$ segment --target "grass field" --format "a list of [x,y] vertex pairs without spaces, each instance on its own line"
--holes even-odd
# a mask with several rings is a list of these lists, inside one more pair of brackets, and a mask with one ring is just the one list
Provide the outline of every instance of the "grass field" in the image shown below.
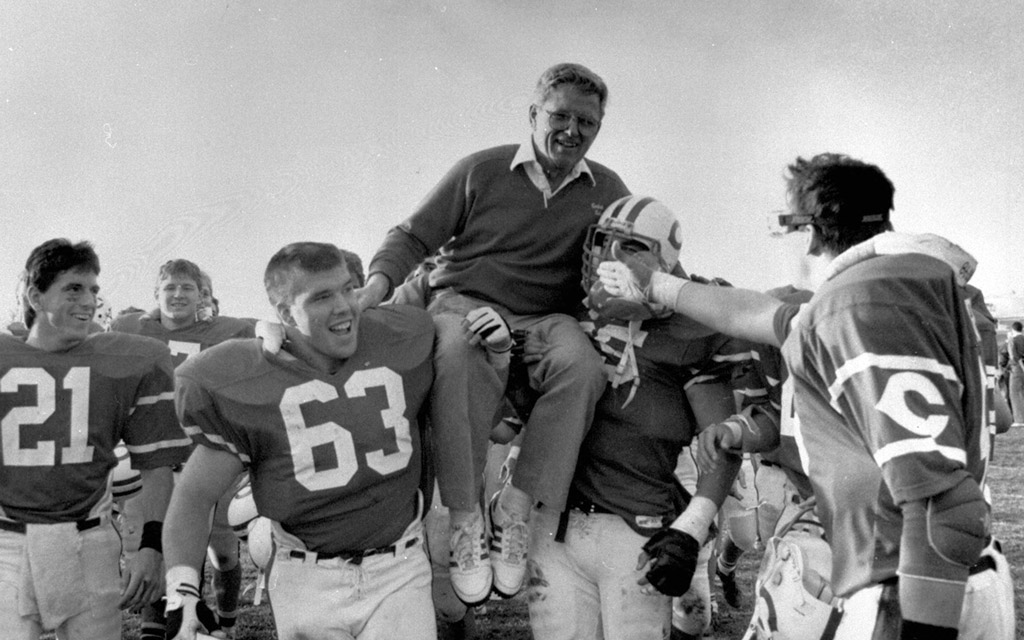
[[[1024,429],[1017,429],[998,437],[993,461],[990,467],[990,485],[992,490],[994,534],[1003,541],[1004,551],[1013,567],[1018,638],[1024,638]],[[521,597],[509,601],[493,600],[475,612],[475,638],[482,640],[531,640],[525,601]],[[751,593],[760,553],[749,553],[741,560],[739,575],[744,595],[741,609],[732,609],[725,603],[716,585],[719,614],[711,637],[724,639],[741,637],[745,631],[753,605]],[[249,590],[243,595],[243,605],[235,637],[239,640],[276,640],[270,609],[266,601],[258,607],[252,605],[253,591]],[[137,622],[133,616],[126,615],[123,638],[137,638]],[[245,586],[250,587],[254,579],[254,570],[243,551],[246,562]]]

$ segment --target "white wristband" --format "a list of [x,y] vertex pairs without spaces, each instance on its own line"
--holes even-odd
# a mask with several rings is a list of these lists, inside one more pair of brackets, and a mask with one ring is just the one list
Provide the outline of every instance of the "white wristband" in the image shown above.
[[652,273],[650,288],[650,300],[655,303],[661,304],[674,309],[680,290],[692,281],[687,279],[677,277],[667,273],[659,272]]
[[685,510],[672,524],[671,528],[679,530],[690,535],[702,544],[707,536],[708,530],[718,510],[718,506],[710,499],[702,496],[694,496]]

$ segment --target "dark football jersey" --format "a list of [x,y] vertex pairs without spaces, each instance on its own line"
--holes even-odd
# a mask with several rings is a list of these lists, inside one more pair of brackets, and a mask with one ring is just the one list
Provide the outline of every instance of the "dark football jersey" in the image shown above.
[[[640,534],[649,535],[678,516],[686,506],[686,497],[674,473],[679,454],[697,433],[697,424],[686,393],[689,386],[715,382],[731,382],[737,371],[749,366],[752,345],[744,341],[731,339],[678,314],[665,319],[644,321],[632,342],[637,364],[637,385],[628,373],[609,384],[597,405],[593,424],[583,442],[572,486],[573,492],[602,507],[620,515]],[[605,358],[607,368],[614,374],[621,359],[629,328],[618,323],[599,326],[586,321],[582,327],[592,336]]]
[[385,546],[397,539],[416,516],[421,467],[420,410],[432,384],[433,321],[425,311],[402,305],[390,305],[362,313],[356,352],[333,374],[322,373],[283,351],[275,356],[264,351],[260,340],[233,340],[211,348],[189,359],[176,370],[176,404],[181,423],[198,444],[232,453],[249,469],[258,513],[280,523],[285,531],[298,537],[311,550],[327,554]]
[[[762,459],[782,468],[803,499],[809,498],[812,493],[810,482],[806,476],[794,434],[799,427],[795,424],[798,419],[793,403],[793,386],[789,378],[780,350],[772,345],[756,344],[754,371],[760,379],[759,387],[767,389],[770,409],[761,409],[779,429],[779,443],[775,449],[761,453]],[[786,303],[797,305],[810,301],[811,292],[788,286],[770,290],[766,293]]]
[[111,323],[111,331],[137,334],[155,338],[167,344],[171,352],[173,364],[177,367],[188,357],[228,339],[255,337],[255,320],[218,316],[177,329],[168,329],[162,325],[158,317],[153,317],[149,311],[121,315]]
[[818,503],[818,510],[833,550],[832,588],[841,596],[896,576],[902,520],[899,504],[940,494],[969,476],[983,484],[988,448],[984,378],[980,344],[970,308],[948,265],[918,253],[869,258],[826,282],[801,312],[782,350],[795,386],[799,429],[798,436]]
[[128,445],[134,468],[149,469],[177,464],[187,459],[190,443],[180,427],[174,412],[172,367],[167,347],[154,339],[123,334],[103,333],[93,334],[74,348],[59,352],[43,351],[10,336],[0,336],[0,441],[0,505],[8,518],[28,523],[52,523],[73,521],[89,517],[108,489],[108,474],[118,462],[114,450],[120,439]]

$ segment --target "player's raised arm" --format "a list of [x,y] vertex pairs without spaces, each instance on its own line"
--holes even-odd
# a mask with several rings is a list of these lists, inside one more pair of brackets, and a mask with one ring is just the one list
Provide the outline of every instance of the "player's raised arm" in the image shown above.
[[756,291],[729,287],[705,286],[685,278],[654,271],[640,260],[616,249],[614,255],[618,261],[603,262],[598,269],[601,282],[612,295],[635,299],[645,299],[668,307],[724,334],[779,347],[781,343],[775,329],[775,317],[783,303],[769,295]]

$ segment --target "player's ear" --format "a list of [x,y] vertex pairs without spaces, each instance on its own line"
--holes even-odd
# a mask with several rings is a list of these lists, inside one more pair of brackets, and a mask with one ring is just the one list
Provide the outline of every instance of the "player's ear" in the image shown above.
[[31,285],[25,290],[24,297],[24,302],[38,313],[41,308],[41,303],[40,301],[42,293],[36,285]]
[[529,108],[529,121],[531,125],[531,129],[536,129],[536,121],[538,106],[532,103]]
[[806,255],[817,256],[822,254],[824,247],[819,235],[819,232],[812,226],[809,234],[805,234],[807,237],[807,246]]

